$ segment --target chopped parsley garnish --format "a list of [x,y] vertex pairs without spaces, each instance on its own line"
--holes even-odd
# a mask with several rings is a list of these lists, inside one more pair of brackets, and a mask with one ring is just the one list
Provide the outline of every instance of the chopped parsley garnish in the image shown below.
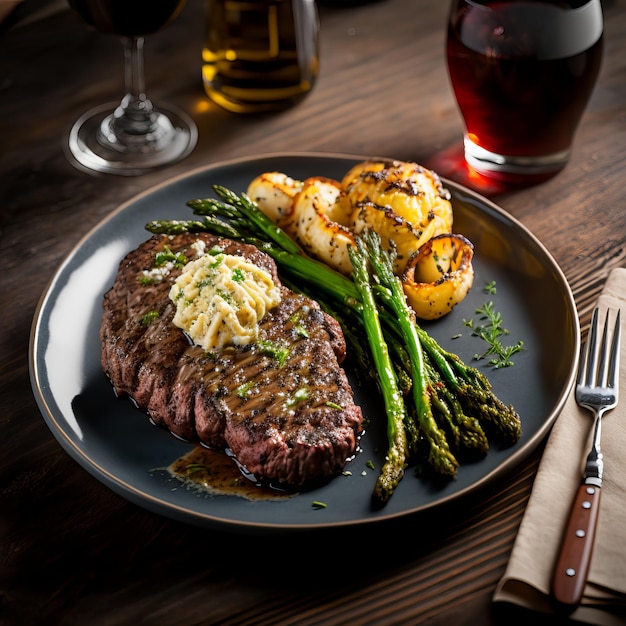
[[236,388],[236,394],[240,399],[244,399],[247,397],[248,393],[256,384],[254,381],[248,381]]
[[223,254],[220,254],[213,256],[213,259],[208,261],[207,263],[207,267],[211,270],[218,268],[223,262],[224,260],[224,256]]
[[292,395],[286,402],[286,407],[292,407],[308,399],[309,397],[309,389],[306,387],[302,387],[295,391]]
[[295,326],[296,334],[299,336],[304,338],[308,338],[309,334],[307,330],[301,322],[300,322]]
[[289,321],[293,323],[296,334],[301,337],[308,338],[309,334],[307,330],[302,321],[303,311],[299,310],[290,316]]
[[274,359],[278,362],[279,367],[283,367],[289,354],[289,348],[267,340],[260,340],[258,344],[262,353]]
[[241,307],[241,303],[234,298],[232,293],[224,289],[216,289],[216,295],[220,297],[230,306],[235,309],[239,309]]
[[146,326],[150,325],[153,321],[159,317],[159,315],[158,311],[154,310],[149,312],[142,316],[141,320],[140,318],[140,323],[145,326]]
[[232,272],[232,280],[237,283],[241,283],[245,281],[245,275],[243,271],[241,268],[234,268]]
[[166,244],[163,251],[156,252],[155,259],[155,264],[158,268],[164,265],[168,262],[173,262],[176,267],[181,268],[188,262],[187,257],[182,253],[173,253],[170,248]]
[[492,295],[495,295],[497,292],[496,285],[496,281],[494,280],[486,284],[484,289],[485,293]]
[[[200,280],[195,283],[197,287],[200,291],[207,287],[211,287],[213,285],[214,281],[213,277],[207,277]],[[179,293],[183,293],[182,289]]]

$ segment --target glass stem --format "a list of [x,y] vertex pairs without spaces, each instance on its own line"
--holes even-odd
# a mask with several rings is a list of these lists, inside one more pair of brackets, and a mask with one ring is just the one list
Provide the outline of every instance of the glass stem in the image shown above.
[[144,46],[144,37],[128,37],[123,40],[124,45],[125,67],[125,91],[138,99],[146,100],[145,91],[144,54],[143,50]]
[[100,125],[97,141],[108,148],[122,153],[133,152],[152,152],[160,150],[170,142],[176,131],[168,117],[155,110],[152,103],[145,94],[145,82],[143,53],[144,37],[128,37],[123,39],[125,66],[125,95],[113,113],[105,118]]
[[143,137],[154,132],[157,126],[156,118],[151,101],[146,97],[145,90],[144,57],[143,53],[144,37],[127,37],[123,38],[125,67],[124,73],[125,79],[125,95],[115,112],[111,121],[110,128],[117,140],[123,144],[132,143],[134,138]]

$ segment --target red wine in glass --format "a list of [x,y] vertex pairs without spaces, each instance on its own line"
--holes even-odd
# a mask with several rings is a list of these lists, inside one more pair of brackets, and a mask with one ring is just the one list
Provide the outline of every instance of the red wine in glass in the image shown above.
[[68,0],[69,4],[80,16],[86,23],[101,32],[128,37],[138,37],[153,33],[159,30],[177,17],[185,4],[185,0]]
[[517,182],[548,177],[562,169],[568,161],[575,133],[598,76],[603,49],[603,21],[600,0],[561,2],[546,0],[523,1],[453,0],[448,23],[447,52],[448,71],[458,105],[465,123],[465,156],[469,165],[482,174],[503,180]]
[[90,170],[123,175],[137,175],[180,160],[190,153],[197,141],[197,129],[195,124],[185,113],[170,105],[161,104],[157,107],[146,97],[143,64],[144,36],[156,32],[175,19],[185,5],[185,0],[68,0],[69,4],[87,24],[101,32],[121,36],[124,45],[126,92],[120,103],[106,104],[89,111],[79,119],[70,131],[69,142],[70,153],[77,164]]

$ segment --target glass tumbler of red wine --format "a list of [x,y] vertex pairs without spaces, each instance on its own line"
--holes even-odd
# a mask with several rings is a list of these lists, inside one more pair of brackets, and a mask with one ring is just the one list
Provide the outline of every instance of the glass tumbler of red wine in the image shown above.
[[471,168],[486,176],[506,182],[519,183],[541,181],[553,176],[568,163],[575,134],[596,82],[601,63],[603,44],[603,18],[600,0],[452,0],[449,17],[446,49],[449,77],[465,126],[464,142],[465,160]]
[[177,17],[183,8],[186,0],[68,0],[70,5],[86,23],[99,31],[120,36],[124,46],[125,72],[125,94],[120,102],[101,105],[85,113],[72,127],[69,137],[69,151],[79,166],[95,171],[121,175],[138,175],[182,159],[192,151],[197,141],[197,126],[187,115],[173,106],[164,104],[154,105],[146,95],[143,59],[144,37],[159,30]]

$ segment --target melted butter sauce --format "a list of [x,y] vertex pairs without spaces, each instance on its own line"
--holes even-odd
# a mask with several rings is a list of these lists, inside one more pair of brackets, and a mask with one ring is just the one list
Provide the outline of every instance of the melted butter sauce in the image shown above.
[[195,488],[213,495],[228,495],[237,496],[250,500],[284,500],[294,496],[297,492],[287,492],[259,484],[254,478],[244,474],[234,459],[226,453],[213,450],[197,445],[189,452],[177,459],[166,469],[168,473],[188,486]]

